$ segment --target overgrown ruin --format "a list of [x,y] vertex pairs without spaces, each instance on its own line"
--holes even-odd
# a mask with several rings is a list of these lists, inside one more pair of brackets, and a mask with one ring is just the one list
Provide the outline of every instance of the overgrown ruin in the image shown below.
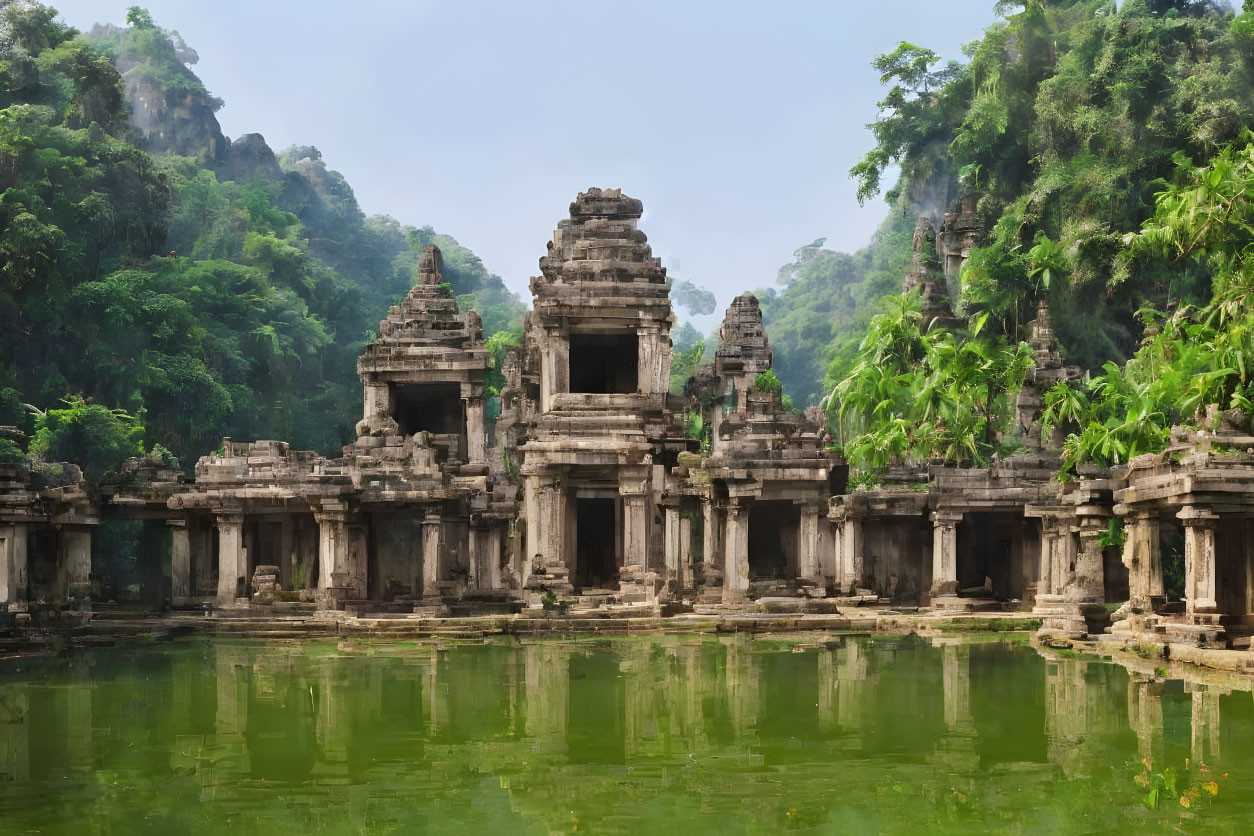
[[[1017,399],[1019,452],[984,469],[932,463],[891,469],[876,488],[846,489],[847,467],[818,408],[797,412],[760,381],[773,362],[757,298],[745,292],[728,307],[712,362],[696,368],[682,395],[669,393],[672,315],[666,273],[638,226],[643,204],[614,190],[591,189],[575,198],[542,257],[521,345],[505,352],[499,416],[489,420],[491,359],[476,312],[462,310],[443,279],[440,249],[426,247],[414,288],[385,317],[358,362],[364,409],[353,440],[336,459],[294,450],[282,441],[227,440],[197,463],[192,480],[156,460],[135,460],[92,495],[74,465],[38,470],[22,464],[0,466],[0,597],[10,618],[25,618],[32,602],[69,601],[86,610],[92,595],[92,532],[103,516],[145,521],[170,557],[150,556],[168,604],[257,613],[309,610],[432,615],[561,606],[577,611],[780,610],[827,613],[838,607],[878,605],[946,612],[1031,609],[1047,629],[1071,635],[1103,632],[1216,647],[1248,647],[1254,608],[1254,442],[1240,416],[1212,411],[1211,430],[1175,433],[1173,447],[1116,469],[1081,468],[1078,481],[1060,482],[1058,439],[1041,436],[1041,392],[1078,374],[1058,353],[1045,303],[1029,329],[1035,365]],[[922,285],[927,320],[954,321],[946,289],[974,240],[972,207],[965,201],[935,236],[921,218],[907,288]],[[1167,600],[1164,561],[1184,560],[1183,605]],[[1107,603],[1125,603],[1112,628]]]

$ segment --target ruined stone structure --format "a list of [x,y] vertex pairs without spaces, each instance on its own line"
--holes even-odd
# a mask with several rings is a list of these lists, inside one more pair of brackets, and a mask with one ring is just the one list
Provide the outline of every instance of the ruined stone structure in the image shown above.
[[[820,410],[795,411],[762,379],[773,359],[756,297],[742,293],[728,307],[712,362],[696,369],[681,395],[669,392],[672,314],[666,275],[638,225],[643,206],[616,190],[591,189],[575,198],[542,257],[522,342],[504,354],[499,418],[489,422],[486,379],[491,363],[477,313],[461,310],[443,278],[439,249],[425,249],[414,288],[386,316],[359,361],[364,410],[353,440],[334,459],[291,449],[282,441],[234,442],[199,459],[192,481],[156,457],[132,460],[92,496],[75,466],[0,465],[0,601],[12,612],[35,600],[84,600],[92,594],[92,530],[103,516],[142,521],[168,545],[168,568],[157,562],[151,584],[173,606],[444,614],[538,607],[782,607],[804,612],[871,603],[955,611],[1032,607],[1047,629],[1075,635],[1108,629],[1108,602],[1127,602],[1111,631],[1208,646],[1248,646],[1254,616],[1254,441],[1245,414],[1212,412],[1203,431],[1175,433],[1172,448],[1117,469],[1081,468],[1078,481],[1058,482],[1058,439],[1041,436],[1041,395],[1077,373],[1058,352],[1045,302],[1029,330],[1036,362],[1018,399],[1014,437],[1023,449],[984,468],[910,462],[889,470],[876,488],[847,490],[847,466],[831,445]],[[921,220],[907,289],[923,283],[933,320],[953,320],[942,286],[966,257],[976,229],[971,200],[946,217],[938,241]],[[1183,589],[1170,589],[1168,568],[1183,559]]]
[[[80,469],[76,465],[63,463],[32,469],[28,463],[0,464],[0,604],[11,612],[24,612],[28,601],[80,603],[91,595],[91,555],[92,531],[99,522],[99,512],[89,498]],[[14,428],[7,427],[0,430],[15,432]]]

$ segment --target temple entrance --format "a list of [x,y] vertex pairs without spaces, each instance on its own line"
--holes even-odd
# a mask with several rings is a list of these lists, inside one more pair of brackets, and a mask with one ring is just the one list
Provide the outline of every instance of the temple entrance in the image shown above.
[[790,579],[796,577],[798,556],[797,551],[800,520],[800,507],[790,501],[757,501],[751,506],[749,523],[748,554],[750,579]]
[[1006,599],[1020,599],[1026,586],[1022,543],[1023,521],[1021,516],[1010,512],[976,511],[968,515],[970,522],[958,525],[957,577],[960,595]]
[[636,392],[639,360],[637,335],[633,332],[622,334],[574,334],[570,335],[569,369],[570,391],[574,393],[601,394],[631,394]]
[[399,427],[401,435],[408,436],[423,431],[439,434],[460,434],[462,430],[462,409],[460,385],[456,383],[440,383],[436,384],[393,384],[391,388],[392,414]]
[[607,588],[616,583],[617,573],[615,539],[616,530],[615,500],[607,498],[577,498],[576,503],[576,570],[575,585],[580,588]]

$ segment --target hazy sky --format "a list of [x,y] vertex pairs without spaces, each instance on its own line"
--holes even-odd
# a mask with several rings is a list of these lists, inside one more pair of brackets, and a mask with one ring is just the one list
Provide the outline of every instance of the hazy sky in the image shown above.
[[[883,91],[869,61],[906,39],[953,58],[991,22],[993,0],[715,3],[681,2],[300,2],[147,0],[157,25],[179,31],[201,57],[194,70],[226,105],[217,115],[228,137],[256,131],[277,151],[291,144],[316,145],[329,166],[346,175],[366,213],[389,213],[405,224],[431,225],[473,249],[523,297],[553,229],[575,195],[589,186],[617,187],[645,202],[642,227],[673,273],[716,292],[718,315],[697,323],[708,330],[737,292],[770,284],[796,248],[822,236],[833,249],[853,250],[865,244],[886,210],[882,201],[859,209],[847,170],[871,145],[867,129]],[[125,19],[126,0],[50,0],[79,29]]]

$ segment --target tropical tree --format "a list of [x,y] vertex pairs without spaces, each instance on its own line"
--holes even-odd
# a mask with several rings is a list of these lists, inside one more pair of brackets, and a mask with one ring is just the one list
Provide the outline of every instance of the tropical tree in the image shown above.
[[962,333],[939,327],[922,330],[918,293],[903,296],[892,311],[874,318],[850,374],[832,389],[823,404],[838,422],[845,454],[855,466],[872,471],[911,460],[941,459],[957,463],[982,465],[1005,446],[998,440],[1010,427],[1013,416],[1012,394],[1018,390],[1035,357],[1027,343],[1012,344],[986,333],[987,314],[978,318]]

